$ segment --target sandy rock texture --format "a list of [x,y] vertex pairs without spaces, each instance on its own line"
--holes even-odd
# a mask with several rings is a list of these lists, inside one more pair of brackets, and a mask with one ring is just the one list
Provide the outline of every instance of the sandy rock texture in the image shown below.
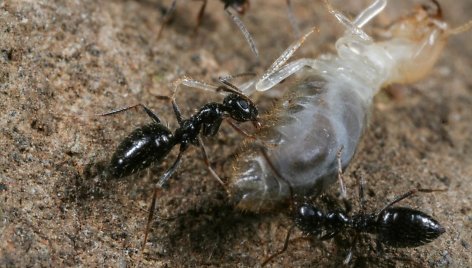
[[[259,62],[254,58],[240,33],[225,14],[221,1],[210,1],[198,34],[193,34],[200,2],[196,1],[179,1],[175,16],[157,41],[157,34],[162,16],[170,1],[146,0],[75,1],[55,0],[0,0],[0,267],[184,267],[254,267],[282,246],[285,235],[292,222],[285,210],[261,215],[235,212],[221,186],[207,173],[198,150],[189,150],[168,189],[159,196],[157,204],[161,219],[155,219],[146,249],[142,253],[141,246],[153,181],[175,160],[176,152],[172,152],[161,165],[123,180],[106,179],[106,166],[117,144],[136,127],[150,121],[144,113],[132,111],[115,116],[101,117],[95,114],[138,103],[146,104],[174,129],[177,125],[170,104],[156,99],[155,95],[169,95],[170,83],[185,74],[209,82],[221,75],[252,71],[260,74],[295,38],[286,14],[285,0],[251,1],[251,7],[243,19],[254,36],[261,53]],[[431,244],[413,249],[388,249],[380,256],[370,249],[374,240],[368,240],[357,248],[351,267],[471,267],[472,217],[472,31],[451,38],[439,61],[427,79],[416,84],[391,87],[376,96],[370,125],[352,163],[346,172],[349,195],[357,209],[356,174],[363,174],[367,182],[367,208],[375,210],[399,194],[419,186],[426,188],[448,188],[447,192],[419,195],[401,203],[429,213],[446,227],[447,232]],[[348,249],[342,239],[324,242],[295,239],[303,234],[296,230],[287,251],[270,264],[274,267],[336,267],[342,262]],[[320,1],[293,0],[293,10],[303,31],[316,24],[320,30],[307,41],[296,57],[315,57],[323,52],[333,51],[334,42],[343,30],[328,13]],[[205,139],[213,167],[224,180],[228,180],[232,169],[227,160],[236,152],[242,138],[232,129],[225,125],[215,139]],[[186,116],[208,101],[221,101],[220,95],[187,88],[179,92],[178,101]],[[472,2],[468,0],[442,1],[445,16],[453,26],[472,19]],[[374,31],[412,8],[411,1],[390,1],[387,11],[374,22]],[[332,1],[333,5],[353,17],[370,1]],[[256,98],[262,110],[267,110],[276,99],[266,94]]]

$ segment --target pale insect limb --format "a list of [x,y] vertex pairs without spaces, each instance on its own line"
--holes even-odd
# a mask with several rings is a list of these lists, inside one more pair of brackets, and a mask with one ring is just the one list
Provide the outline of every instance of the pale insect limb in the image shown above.
[[382,11],[384,10],[387,4],[387,0],[376,0],[369,6],[360,13],[352,23],[359,28],[361,28],[366,24],[369,22]]
[[[361,38],[361,39],[368,40],[372,40],[372,38],[368,35],[361,29],[355,24],[349,20],[346,16],[332,7],[328,0],[325,0],[324,2],[328,10],[347,30],[348,31],[352,34]],[[367,9],[371,8],[369,6]],[[375,2],[379,1],[381,0],[378,0]],[[364,11],[360,14],[364,13]]]
[[313,68],[316,64],[316,59],[306,58],[302,58],[289,63],[281,67],[277,70],[275,70],[268,76],[264,78],[264,77],[259,80],[256,85],[256,91],[265,91],[275,86],[288,77],[296,73],[301,69],[305,67],[311,67]]
[[446,37],[453,35],[461,34],[462,33],[470,30],[471,28],[472,30],[472,19],[464,24],[455,28],[447,30],[446,33]]
[[251,50],[258,59],[259,57],[259,52],[256,45],[254,40],[246,27],[239,17],[232,12],[231,12],[229,8],[225,9],[225,11],[230,17],[240,30],[244,36],[249,45]]
[[245,73],[241,73],[233,75],[227,75],[218,77],[218,80],[223,83],[223,81],[229,82],[237,78],[248,76],[256,76],[257,74],[253,72],[243,72]]
[[301,35],[301,31],[299,25],[299,23],[295,16],[293,12],[291,1],[292,0],[286,0],[287,8],[287,15],[290,23],[294,31],[296,37],[299,38]]
[[341,159],[344,146],[341,146],[338,151],[336,155],[338,166],[338,180],[340,185],[340,189],[341,199],[347,199],[347,191],[344,183],[343,176],[342,164]]
[[[279,58],[274,61],[274,62],[262,76],[256,84],[256,90],[260,91],[264,91],[269,89],[279,82],[273,84],[274,83],[267,82],[273,74],[280,70],[282,67],[292,56],[299,48],[305,41],[307,37],[313,33],[318,28],[314,27],[295,42],[291,45],[283,52]],[[268,83],[269,87],[263,85],[264,83]],[[289,75],[293,73],[292,71]]]
[[172,83],[174,88],[173,93],[173,98],[176,94],[178,89],[181,84],[186,86],[188,87],[200,89],[208,91],[219,92],[217,91],[218,87],[217,86],[211,85],[201,81],[196,80],[186,76],[183,77],[178,79]]
[[206,165],[208,170],[210,173],[223,187],[226,191],[226,187],[225,184],[213,169],[211,166],[208,156],[205,146],[201,137],[198,137],[199,146],[201,149],[205,165]]

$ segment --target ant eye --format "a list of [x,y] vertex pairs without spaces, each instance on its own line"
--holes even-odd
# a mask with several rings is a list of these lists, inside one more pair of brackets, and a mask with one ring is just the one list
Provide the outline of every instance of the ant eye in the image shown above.
[[238,106],[243,110],[247,111],[249,109],[249,105],[247,101],[243,100],[242,100],[238,102]]

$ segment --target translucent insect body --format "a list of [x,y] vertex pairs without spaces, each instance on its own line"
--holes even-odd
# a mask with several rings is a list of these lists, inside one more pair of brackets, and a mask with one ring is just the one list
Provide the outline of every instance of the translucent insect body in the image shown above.
[[[411,83],[423,78],[431,69],[438,58],[449,34],[447,25],[441,18],[441,11],[438,4],[435,13],[424,8],[418,9],[415,13],[396,22],[386,32],[388,40],[376,42],[362,30],[362,27],[384,9],[387,4],[387,0],[376,0],[352,21],[334,9],[326,2],[328,9],[346,29],[345,33],[336,43],[337,54],[325,54],[316,59],[304,58],[285,64],[312,31],[307,34],[287,49],[274,63],[256,84],[256,90],[263,91],[270,89],[291,75],[296,73],[302,77],[294,87],[288,89],[285,100],[274,112],[275,116],[274,120],[267,122],[256,136],[267,146],[267,155],[284,177],[289,178],[288,182],[296,195],[316,195],[335,181],[338,168],[336,153],[342,148],[341,163],[344,169],[351,160],[366,126],[374,95],[384,86],[393,83]],[[286,182],[278,180],[259,150],[253,150],[257,143],[249,140],[247,149],[236,159],[231,189],[240,209],[254,211],[271,209],[289,198],[289,186]]]

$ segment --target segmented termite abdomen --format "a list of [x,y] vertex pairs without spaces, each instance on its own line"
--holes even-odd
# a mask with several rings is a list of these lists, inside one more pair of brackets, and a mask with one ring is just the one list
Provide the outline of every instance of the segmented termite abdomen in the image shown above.
[[[365,126],[373,92],[360,82],[349,79],[337,78],[328,73],[321,75],[315,71],[311,72],[287,93],[287,97],[276,111],[279,111],[277,117],[259,132],[255,135],[265,143],[273,145],[267,148],[269,157],[274,166],[289,183],[295,194],[302,195],[316,195],[335,180],[338,168],[337,153],[342,147],[341,161],[343,168],[347,166],[353,156]],[[255,211],[271,209],[289,198],[289,188],[286,181],[279,180],[260,152],[249,145],[247,151],[242,153],[236,161],[235,168],[236,172],[233,178],[232,189],[240,209]]]

